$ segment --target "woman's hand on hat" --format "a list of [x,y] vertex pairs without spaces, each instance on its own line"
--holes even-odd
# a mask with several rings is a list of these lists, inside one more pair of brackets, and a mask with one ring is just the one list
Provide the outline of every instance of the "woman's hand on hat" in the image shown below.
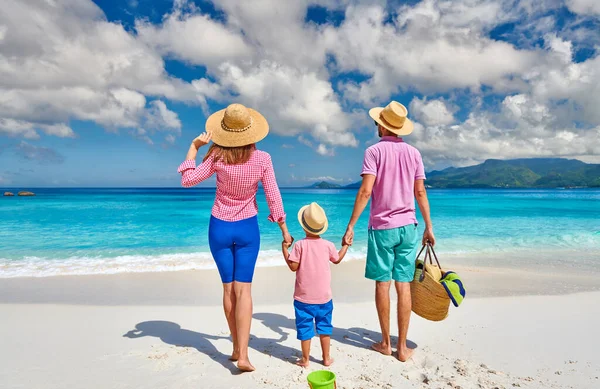
[[204,132],[193,140],[193,142],[192,142],[196,148],[197,149],[207,144],[211,141],[212,136],[212,132]]

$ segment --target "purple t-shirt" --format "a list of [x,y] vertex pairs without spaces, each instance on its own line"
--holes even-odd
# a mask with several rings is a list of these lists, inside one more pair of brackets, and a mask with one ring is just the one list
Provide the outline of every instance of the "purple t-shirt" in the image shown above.
[[403,142],[401,138],[390,136],[385,136],[376,144],[371,146],[366,150],[361,175],[372,175],[376,176],[372,194],[369,227],[377,230],[395,228],[417,223],[415,210],[414,189],[415,180],[425,179],[424,167],[420,153],[417,149]]

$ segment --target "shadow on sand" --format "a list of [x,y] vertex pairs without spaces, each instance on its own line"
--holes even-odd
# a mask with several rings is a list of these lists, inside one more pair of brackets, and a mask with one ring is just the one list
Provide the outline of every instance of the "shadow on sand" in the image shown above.
[[156,337],[166,344],[181,347],[191,347],[208,356],[213,360],[221,365],[235,375],[240,373],[234,362],[228,360],[229,356],[218,351],[211,341],[212,340],[229,339],[229,337],[214,336],[202,333],[184,329],[178,324],[166,321],[146,321],[137,324],[134,328],[122,336],[133,339],[144,337]]
[[[345,329],[333,327],[332,339],[342,344],[361,348],[370,349],[373,343],[381,341],[381,332],[369,330],[363,328],[355,327]],[[282,337],[281,341],[287,340],[289,334],[295,334],[295,321],[281,314],[267,313],[256,313],[253,317],[257,320],[261,321],[265,326]],[[409,348],[418,348],[417,344],[408,339],[407,344]],[[398,337],[392,336],[390,341],[394,346],[398,341]]]
[[[127,338],[156,337],[166,344],[181,347],[191,347],[208,356],[235,375],[240,373],[234,362],[228,360],[229,356],[219,351],[211,341],[215,340],[230,339],[230,337],[216,336],[206,334],[181,328],[179,324],[166,321],[147,321],[136,324],[134,328],[122,336]],[[283,315],[271,313],[257,313],[252,316],[280,337],[276,338],[259,338],[251,335],[249,346],[252,349],[267,355],[281,360],[287,363],[295,363],[301,355],[300,347],[290,347],[282,344],[292,335],[295,339],[295,321]],[[355,347],[370,349],[372,344],[381,340],[381,334],[378,332],[356,327],[345,329],[334,327],[332,336],[333,340],[342,344]],[[408,347],[413,348],[418,347],[415,343],[408,341]],[[392,337],[392,344],[397,343],[397,337]],[[311,361],[318,363],[322,362],[311,357]]]

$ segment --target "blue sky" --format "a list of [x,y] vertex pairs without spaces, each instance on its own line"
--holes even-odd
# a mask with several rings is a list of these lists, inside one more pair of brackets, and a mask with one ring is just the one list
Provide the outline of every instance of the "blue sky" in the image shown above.
[[[97,1],[68,1],[54,5],[31,1],[9,0],[8,11],[0,15],[0,172],[0,187],[78,186],[179,186],[176,170],[193,138],[202,131],[207,114],[239,101],[264,113],[273,131],[258,147],[271,153],[280,186],[304,186],[323,179],[344,184],[358,180],[364,149],[376,141],[374,124],[367,116],[368,109],[396,99],[407,106],[416,131],[404,140],[420,148],[428,170],[479,163],[488,158],[542,157],[555,156],[600,163],[600,90],[600,57],[600,6],[594,0],[490,1],[371,1],[317,0],[286,3],[270,0],[252,2],[163,0]],[[40,15],[34,26],[29,15]]]

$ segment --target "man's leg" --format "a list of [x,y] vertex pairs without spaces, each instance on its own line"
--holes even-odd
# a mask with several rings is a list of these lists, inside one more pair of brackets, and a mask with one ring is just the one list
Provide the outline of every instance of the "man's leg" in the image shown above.
[[379,320],[382,336],[381,342],[372,345],[373,349],[385,355],[391,355],[392,353],[390,335],[390,299],[389,292],[391,281],[376,281],[375,295],[376,305]]
[[411,357],[415,350],[409,349],[407,345],[407,337],[410,320],[412,306],[411,299],[410,283],[404,282],[395,282],[396,289],[398,296],[398,323],[399,335],[397,347],[398,354],[397,356],[400,361],[405,362]]
[[407,361],[415,351],[408,348],[406,344],[412,306],[410,283],[414,279],[415,269],[415,258],[417,253],[418,237],[416,225],[409,225],[398,229],[401,244],[395,248],[395,252],[396,258],[394,262],[393,273],[398,299],[398,325],[399,335],[397,347],[397,358],[403,362]]

